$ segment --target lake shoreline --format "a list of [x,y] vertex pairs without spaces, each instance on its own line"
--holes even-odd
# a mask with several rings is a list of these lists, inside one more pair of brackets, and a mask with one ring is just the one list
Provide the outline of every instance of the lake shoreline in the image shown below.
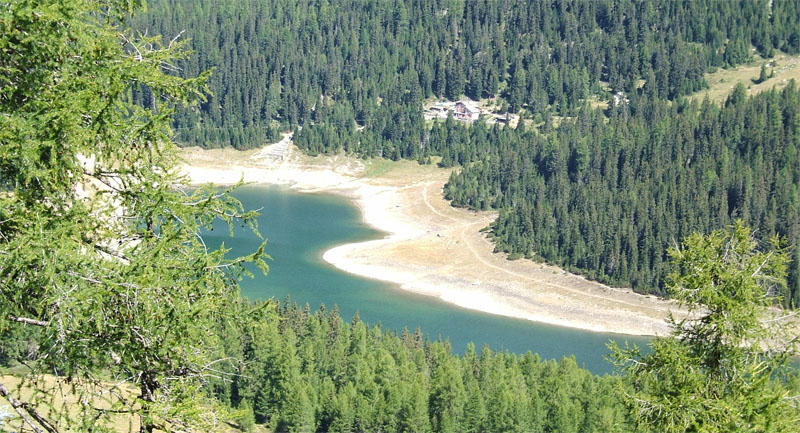
[[493,213],[452,208],[442,197],[441,189],[450,174],[447,170],[415,166],[413,162],[387,163],[400,168],[396,172],[371,174],[361,160],[343,157],[307,157],[290,147],[285,159],[275,161],[264,157],[268,149],[252,151],[182,149],[182,156],[186,163],[180,168],[194,186],[211,182],[220,185],[232,185],[242,180],[249,183],[287,186],[299,192],[331,193],[346,196],[361,210],[363,222],[387,234],[384,238],[337,246],[324,252],[323,260],[346,272],[369,278],[398,284],[403,290],[435,297],[464,308],[542,323],[598,332],[645,336],[664,335],[668,332],[665,319],[674,304],[651,296],[638,295],[629,290],[611,288],[562,271],[558,268],[525,260],[509,261],[504,254],[494,253],[492,245],[480,231],[497,216]]

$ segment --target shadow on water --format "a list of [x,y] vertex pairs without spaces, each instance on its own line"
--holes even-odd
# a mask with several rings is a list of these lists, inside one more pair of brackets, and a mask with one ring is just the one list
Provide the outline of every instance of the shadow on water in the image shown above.
[[[610,373],[613,368],[603,359],[608,352],[605,344],[612,338],[622,345],[625,340],[641,346],[646,345],[648,338],[598,333],[542,324],[469,310],[445,303],[435,298],[402,291],[397,285],[364,278],[342,272],[321,260],[324,251],[336,245],[379,238],[384,235],[363,223],[358,209],[345,198],[332,195],[295,193],[283,187],[248,186],[238,189],[234,195],[249,209],[262,208],[258,228],[267,241],[267,251],[272,257],[269,274],[265,277],[259,273],[252,279],[245,278],[241,283],[243,295],[251,299],[274,298],[283,301],[287,296],[300,305],[308,303],[313,311],[324,303],[329,311],[335,304],[346,322],[358,311],[362,320],[370,324],[381,324],[387,329],[400,331],[405,327],[412,331],[419,327],[432,338],[449,339],[454,352],[461,354],[471,340],[479,350],[484,343],[494,350],[506,350],[517,353],[534,352],[547,359],[574,355],[578,363],[597,374]],[[251,253],[261,242],[245,228],[235,227],[235,238],[228,238],[227,229],[221,226],[207,235],[206,240],[211,246],[223,242],[232,250],[231,254]]]

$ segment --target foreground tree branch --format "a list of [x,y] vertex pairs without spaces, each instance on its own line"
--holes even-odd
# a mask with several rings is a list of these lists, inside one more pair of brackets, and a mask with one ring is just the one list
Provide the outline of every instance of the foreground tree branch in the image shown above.
[[[45,431],[52,433],[57,433],[58,431],[52,424],[30,407],[28,403],[18,400],[12,396],[10,392],[3,383],[0,383],[0,394],[9,402],[11,406],[23,421],[23,423],[28,425],[36,433],[45,433]],[[30,418],[33,417],[37,422]]]
[[770,319],[769,308],[777,302],[769,287],[785,284],[788,255],[776,238],[767,251],[759,250],[749,228],[740,221],[730,228],[704,236],[696,234],[686,239],[681,247],[670,251],[675,271],[671,275],[673,297],[689,310],[689,318],[678,320],[671,317],[672,337],[652,340],[650,353],[643,354],[636,348],[620,348],[612,344],[612,359],[628,380],[633,391],[624,393],[630,410],[641,424],[665,433],[692,431],[717,432],[743,431],[782,432],[795,431],[800,419],[800,408],[785,396],[793,394],[792,376],[796,375],[788,361],[797,352],[796,323],[788,319],[778,327]]
[[[141,1],[12,0],[0,8],[0,53],[0,176],[0,329],[29,329],[36,349],[29,364],[34,375],[54,372],[72,381],[91,380],[91,386],[81,390],[81,398],[91,407],[96,399],[110,405],[101,412],[64,410],[58,421],[59,429],[80,430],[91,424],[99,430],[113,430],[112,414],[131,408],[123,402],[106,400],[111,384],[132,376],[131,388],[140,394],[131,418],[141,418],[144,432],[159,426],[186,426],[183,430],[214,431],[218,418],[202,392],[204,367],[217,360],[220,343],[213,326],[221,320],[232,320],[239,297],[238,277],[245,273],[244,262],[255,263],[266,271],[264,248],[242,258],[226,257],[224,250],[209,250],[201,236],[217,219],[254,226],[255,213],[245,212],[240,203],[227,194],[205,188],[187,195],[185,181],[176,172],[176,148],[171,139],[170,114],[179,106],[204,100],[208,73],[188,79],[176,75],[175,61],[185,56],[185,42],[177,38],[164,42],[157,36],[136,36],[125,24]],[[15,410],[26,410],[37,431],[55,431],[31,408],[57,404],[57,391],[38,388],[29,402],[15,402]],[[91,377],[100,371],[106,383]],[[152,99],[142,100],[148,91]]]
[[9,316],[9,319],[15,322],[20,323],[44,327],[48,326],[49,322],[29,318],[21,317]]

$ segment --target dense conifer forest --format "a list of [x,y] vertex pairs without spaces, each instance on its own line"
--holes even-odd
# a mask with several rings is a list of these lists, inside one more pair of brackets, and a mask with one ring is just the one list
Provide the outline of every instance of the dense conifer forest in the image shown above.
[[357,317],[346,324],[334,308],[329,312],[323,307],[315,312],[286,302],[281,307],[274,303],[268,305],[248,326],[221,324],[219,330],[227,343],[222,355],[240,362],[226,364],[224,377],[234,379],[213,381],[208,387],[220,401],[244,409],[240,419],[243,424],[265,423],[280,431],[313,432],[358,432],[381,431],[450,432],[517,431],[568,432],[633,431],[633,427],[617,392],[624,385],[618,376],[595,376],[578,366],[573,358],[545,361],[530,352],[523,355],[495,352],[470,345],[464,354],[452,355],[448,341],[431,341],[418,330],[414,332],[404,330],[399,334],[361,322]]
[[[444,192],[454,205],[480,209],[494,208],[501,211],[490,232],[499,249],[517,256],[541,258],[605,282],[662,294],[669,265],[665,249],[695,231],[706,233],[741,219],[759,228],[757,235],[764,242],[777,233],[795,246],[800,240],[800,115],[800,91],[791,83],[787,88],[747,98],[744,86],[737,87],[722,108],[712,103],[675,104],[644,96],[637,103],[612,109],[607,119],[599,111],[584,110],[548,135],[524,128],[485,128],[481,124],[463,131],[453,156],[444,158],[465,164],[464,170],[452,175]],[[790,286],[780,294],[785,305],[800,303],[800,265],[796,252],[790,267]],[[433,137],[445,128],[434,127]],[[498,146],[488,146],[484,143],[502,143]]]
[[[132,24],[142,30],[169,38],[179,34],[191,39],[194,55],[179,63],[187,77],[212,68],[216,71],[210,81],[213,96],[197,110],[182,110],[177,116],[178,140],[186,144],[246,148],[260,145],[278,129],[318,126],[325,141],[307,145],[329,151],[344,148],[357,154],[415,158],[424,146],[425,129],[420,110],[421,99],[435,97],[455,100],[465,95],[475,99],[501,95],[512,113],[521,109],[540,120],[547,112],[563,115],[574,114],[591,95],[606,100],[614,92],[634,93],[644,79],[658,97],[671,99],[705,87],[703,73],[712,68],[736,65],[751,58],[750,46],[768,58],[776,48],[792,54],[800,51],[800,4],[790,1],[641,1],[619,0],[581,1],[497,1],[417,0],[386,1],[236,0],[227,1],[153,0]],[[354,134],[357,124],[366,127],[363,134]]]

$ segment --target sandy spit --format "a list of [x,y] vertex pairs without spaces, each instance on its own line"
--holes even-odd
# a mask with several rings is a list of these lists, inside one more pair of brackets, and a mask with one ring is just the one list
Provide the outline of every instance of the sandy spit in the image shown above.
[[[479,213],[453,208],[443,199],[441,190],[449,175],[447,170],[419,166],[411,162],[392,163],[380,161],[366,164],[359,160],[342,157],[306,157],[290,145],[284,153],[285,159],[274,158],[275,149],[284,150],[286,142],[281,142],[257,151],[184,149],[181,154],[186,163],[180,168],[192,185],[214,183],[220,185],[234,184],[240,180],[262,184],[287,185],[299,191],[337,193],[351,198],[360,208],[365,222],[388,234],[382,239],[338,246],[324,253],[323,259],[341,270],[362,276],[396,283],[404,290],[436,297],[461,307],[544,323],[594,331],[636,335],[665,335],[668,331],[665,319],[670,310],[677,310],[672,303],[650,296],[637,295],[630,290],[611,288],[565,272],[558,268],[525,260],[509,261],[504,254],[493,252],[493,246],[480,231],[497,216],[491,212]],[[382,170],[372,170],[367,165],[382,165]]]

